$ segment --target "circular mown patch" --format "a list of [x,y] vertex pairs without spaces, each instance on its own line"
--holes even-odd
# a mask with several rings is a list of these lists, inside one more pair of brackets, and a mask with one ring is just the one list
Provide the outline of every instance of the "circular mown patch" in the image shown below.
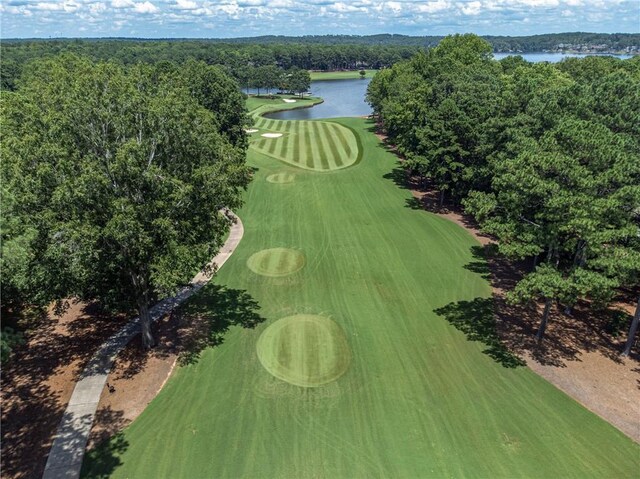
[[302,252],[293,249],[283,248],[272,248],[257,252],[250,257],[247,262],[247,266],[254,272],[264,276],[279,277],[292,274],[302,269],[305,263],[305,258]]
[[317,387],[333,381],[342,376],[348,368],[351,360],[351,353],[343,330],[337,323],[323,316],[302,314],[283,318],[277,321],[264,330],[257,342],[257,355],[263,367],[275,377],[294,385],[304,387]]
[[280,173],[276,173],[268,176],[266,180],[271,183],[283,184],[292,183],[295,179],[295,174],[291,173],[284,172]]

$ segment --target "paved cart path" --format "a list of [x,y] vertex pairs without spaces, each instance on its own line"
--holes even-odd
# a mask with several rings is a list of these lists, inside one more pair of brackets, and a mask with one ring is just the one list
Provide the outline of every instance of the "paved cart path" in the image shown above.
[[[79,477],[85,450],[94,419],[96,410],[109,373],[116,356],[139,331],[139,318],[135,318],[126,325],[104,343],[91,359],[80,376],[58,427],[48,458],[42,479],[74,479]],[[235,214],[228,210],[224,213],[233,219],[234,223],[231,227],[229,236],[219,253],[215,256],[206,268],[195,276],[190,283],[177,294],[158,303],[150,311],[152,320],[156,321],[201,289],[213,276],[207,273],[211,267],[220,268],[236,249],[244,234],[243,224]]]

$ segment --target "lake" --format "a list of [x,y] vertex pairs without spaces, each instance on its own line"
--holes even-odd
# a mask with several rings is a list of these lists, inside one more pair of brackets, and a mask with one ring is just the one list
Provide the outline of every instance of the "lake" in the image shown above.
[[313,96],[323,97],[324,102],[313,107],[272,113],[264,115],[269,118],[284,120],[306,120],[324,118],[351,117],[356,116],[366,116],[372,113],[371,107],[365,102],[366,90],[370,79],[353,79],[349,80],[325,80],[312,82],[310,90]]
[[[372,111],[369,105],[364,101],[369,79],[353,79],[349,80],[328,80],[312,82],[310,89],[313,95],[324,99],[323,103],[310,108],[284,111],[266,114],[265,117],[282,120],[305,120],[327,118],[362,116],[370,115]],[[565,58],[572,57],[585,57],[591,55],[581,54],[547,53],[526,53],[520,55],[526,60],[532,62],[558,62]],[[511,54],[497,53],[493,56],[499,60]],[[623,59],[630,58],[630,55],[608,55]],[[257,92],[249,90],[252,94]]]
[[519,55],[529,62],[549,62],[553,63],[561,61],[566,58],[574,57],[577,58],[582,58],[590,56],[611,56],[622,59],[627,59],[632,57],[632,55],[601,54],[590,54],[568,53],[554,53],[540,52],[538,53],[523,53],[519,54],[515,53],[494,53],[494,58],[498,60],[513,55]]

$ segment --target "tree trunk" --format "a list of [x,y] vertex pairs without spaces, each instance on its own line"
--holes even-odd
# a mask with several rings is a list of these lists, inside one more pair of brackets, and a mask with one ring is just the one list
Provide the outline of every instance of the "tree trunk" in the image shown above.
[[439,206],[442,207],[444,202],[445,196],[445,191],[443,188],[440,192],[439,202]]
[[550,310],[552,303],[552,298],[545,298],[545,305],[543,315],[536,335],[536,339],[539,343],[541,341],[544,335],[547,326]]
[[155,346],[155,340],[152,334],[151,329],[152,319],[148,309],[147,303],[143,300],[139,302],[139,311],[141,328],[142,344],[145,349],[150,349]]
[[624,351],[623,350],[622,356],[629,356],[631,350],[634,343],[640,321],[640,297],[638,300],[634,317],[632,321]]

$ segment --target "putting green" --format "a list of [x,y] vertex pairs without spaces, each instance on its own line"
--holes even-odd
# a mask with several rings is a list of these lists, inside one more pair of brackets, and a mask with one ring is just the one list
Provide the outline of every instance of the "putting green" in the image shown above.
[[[257,127],[268,132],[253,137],[250,144],[252,148],[261,153],[303,169],[325,172],[339,170],[353,165],[359,160],[359,147],[355,134],[348,128],[335,122],[323,121],[284,121],[262,117],[264,113],[277,109],[290,108],[292,104],[274,103],[264,99],[264,103],[254,102],[255,107],[251,114]],[[283,135],[277,137],[271,135]]]
[[285,248],[272,248],[257,252],[251,256],[247,262],[248,267],[257,274],[265,276],[278,277],[290,275],[302,269],[305,263],[305,258],[302,252],[296,250]]
[[[221,337],[218,345],[205,350],[196,364],[178,367],[159,394],[121,436],[85,455],[84,476],[95,478],[263,478],[330,479],[519,478],[636,478],[640,467],[640,446],[527,368],[507,368],[495,360],[495,345],[473,340],[451,323],[465,325],[470,337],[485,338],[492,322],[491,289],[472,250],[478,243],[462,228],[443,218],[407,206],[412,194],[396,185],[398,160],[381,145],[367,120],[354,118],[337,120],[357,135],[364,159],[351,168],[324,174],[296,168],[296,181],[282,188],[265,180],[286,170],[280,162],[251,148],[248,161],[256,171],[239,212],[246,230],[242,242],[215,278],[186,304],[186,313],[211,318],[212,332]],[[253,254],[275,246],[295,248],[304,253],[304,266],[297,274],[277,279],[255,274],[246,264]],[[305,313],[334,318],[341,332],[315,324],[278,331],[280,319]],[[346,366],[345,374],[318,387],[303,387],[286,381],[294,377],[334,377]],[[249,308],[265,320],[254,326],[241,327]],[[275,363],[278,352],[295,351],[300,361],[290,359]],[[457,315],[452,319],[437,312],[450,304]],[[318,361],[313,376],[300,365]],[[322,354],[318,346],[331,343],[335,349]],[[317,354],[305,351],[316,346]]]
[[280,173],[276,173],[268,176],[265,180],[271,183],[282,184],[286,184],[291,183],[295,181],[295,174],[286,172],[282,172]]
[[257,343],[258,358],[265,369],[275,377],[297,386],[306,387],[317,387],[336,380],[346,372],[351,358],[348,345],[343,330],[335,322],[322,316],[303,314],[283,318],[270,325],[262,334]]

